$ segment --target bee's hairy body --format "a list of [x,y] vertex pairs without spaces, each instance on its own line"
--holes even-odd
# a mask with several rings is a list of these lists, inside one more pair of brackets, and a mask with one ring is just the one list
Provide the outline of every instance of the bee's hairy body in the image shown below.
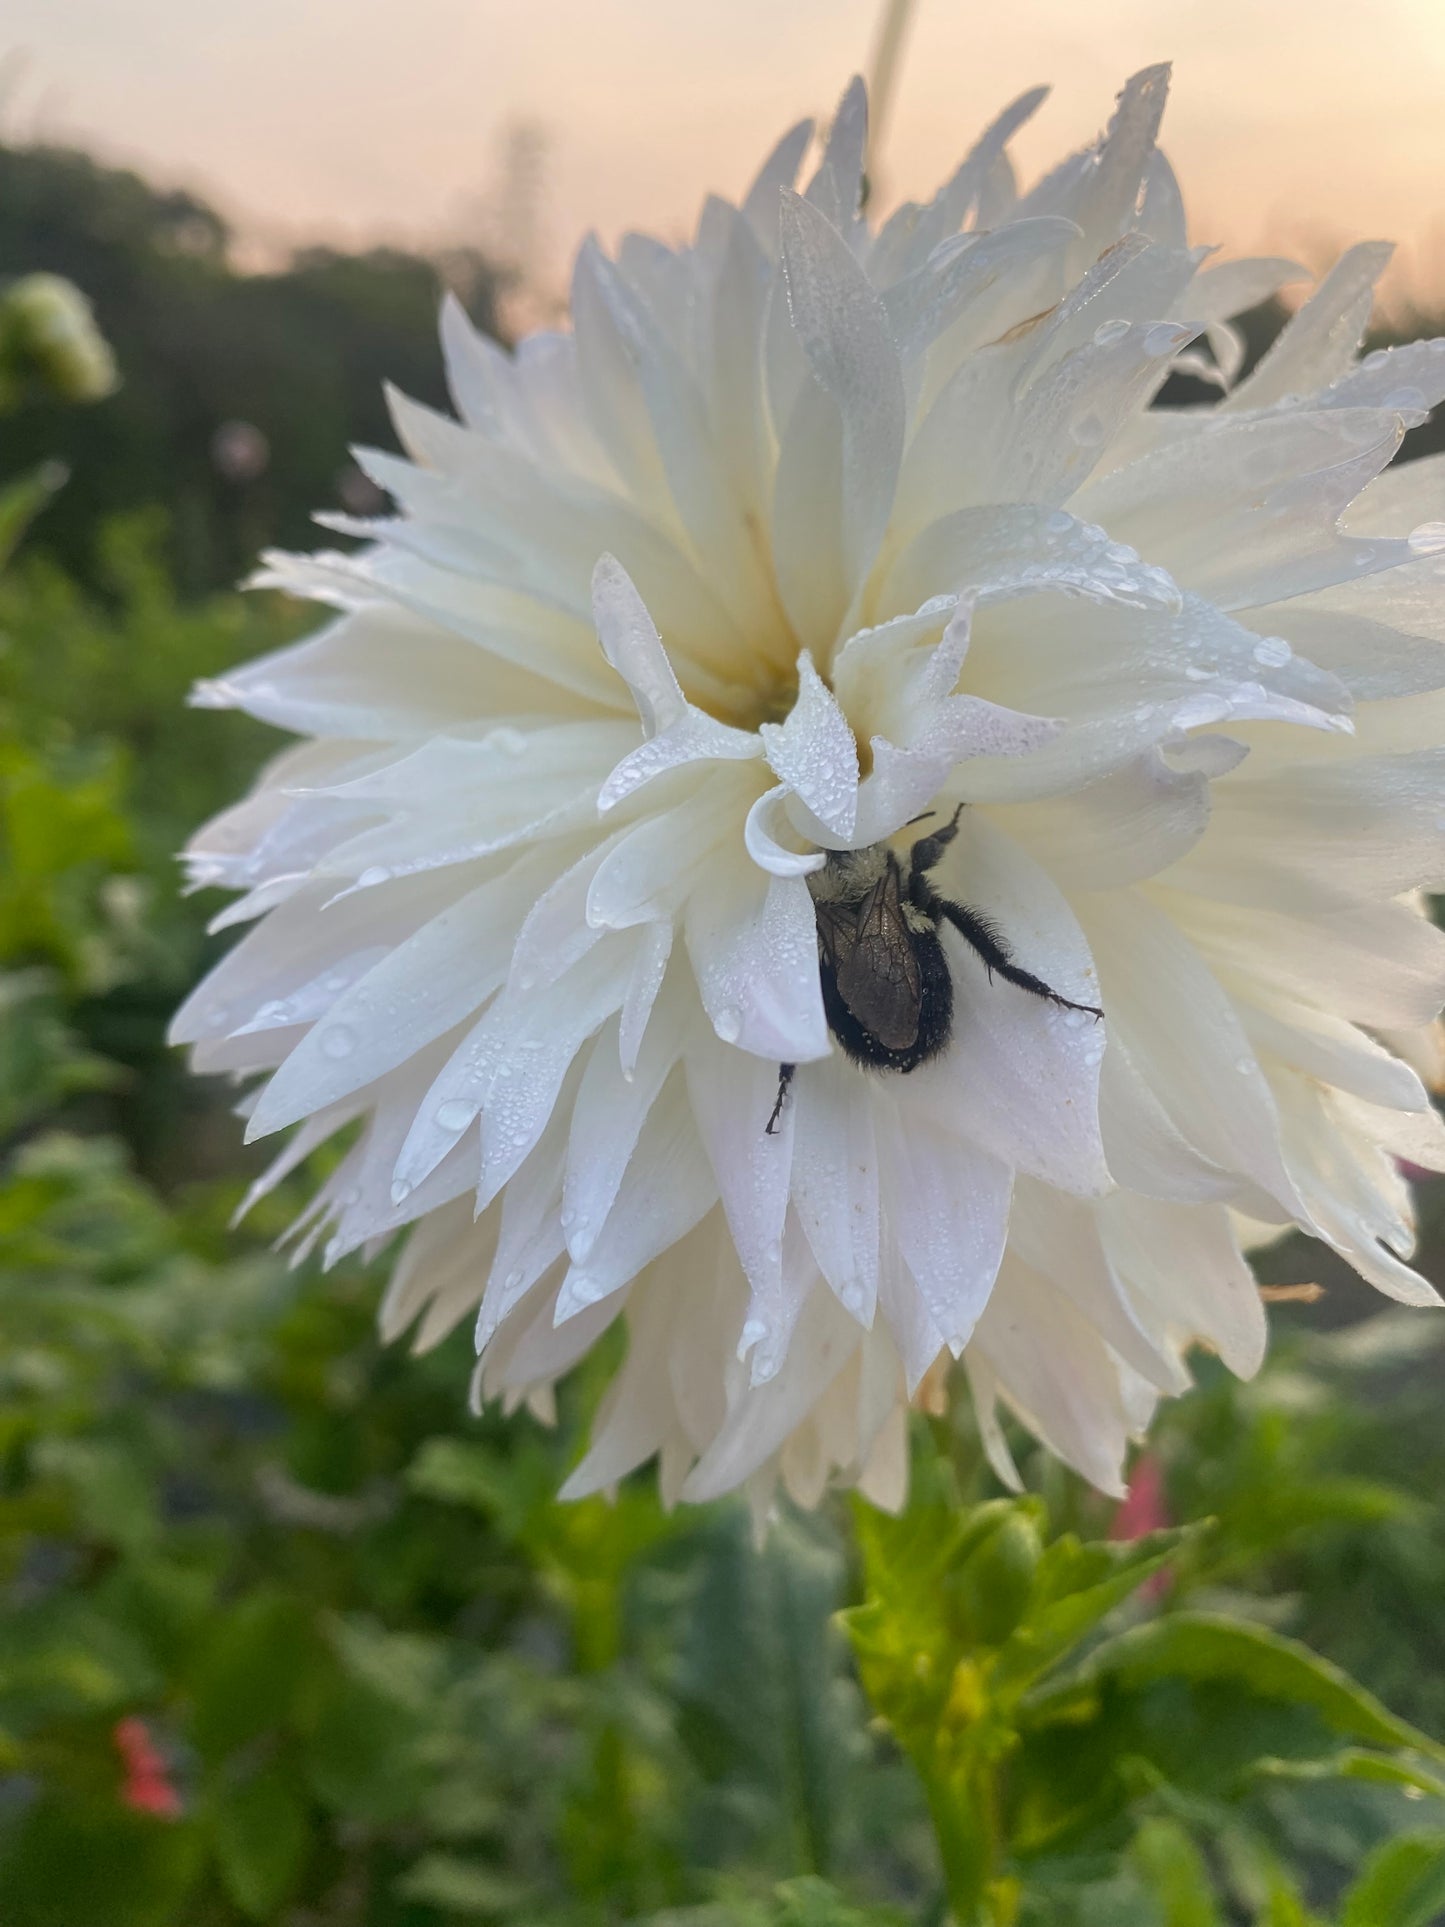
[[[1058,1006],[1101,1016],[1099,1008],[1073,1002],[1018,965],[999,932],[983,914],[940,894],[928,877],[958,830],[961,804],[947,825],[913,843],[906,865],[887,843],[833,854],[808,880],[817,922],[820,985],[828,1026],[846,1055],[865,1068],[908,1073],[943,1052],[953,1032],[954,986],[940,934],[944,923],[959,932],[982,959],[989,973]],[[796,1066],[780,1065],[778,1096],[766,1130],[775,1131]]]

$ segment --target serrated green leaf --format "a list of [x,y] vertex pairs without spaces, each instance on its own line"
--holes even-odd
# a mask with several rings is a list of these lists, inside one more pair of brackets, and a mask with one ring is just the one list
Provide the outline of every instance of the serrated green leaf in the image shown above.
[[1411,1750],[1445,1760],[1445,1748],[1388,1711],[1376,1698],[1337,1667],[1299,1643],[1255,1623],[1181,1612],[1132,1628],[1105,1643],[1065,1679],[1044,1684],[1028,1696],[1027,1709],[1035,1723],[1064,1713],[1070,1702],[1107,1681],[1131,1689],[1165,1680],[1220,1681],[1241,1685],[1262,1698],[1311,1709],[1332,1731],[1373,1745]]
[[1017,1691],[1057,1664],[1116,1608],[1166,1565],[1181,1547],[1200,1537],[1209,1527],[1200,1525],[1152,1533],[1125,1544],[1100,1543],[1084,1545],[1071,1535],[1065,1535],[1047,1548],[1037,1575],[1034,1607],[1001,1651],[994,1674],[998,1687]]
[[1445,1911],[1445,1831],[1405,1835],[1385,1843],[1368,1858],[1360,1877],[1344,1898],[1339,1927],[1431,1927]]

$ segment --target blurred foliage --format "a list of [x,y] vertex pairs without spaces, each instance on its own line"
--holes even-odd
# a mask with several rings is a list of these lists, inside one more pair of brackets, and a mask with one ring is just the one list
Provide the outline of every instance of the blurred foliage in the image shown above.
[[[1169,1526],[1112,1544],[1113,1508],[1017,1439],[1031,1497],[999,1500],[964,1409],[918,1426],[916,1500],[901,1521],[840,1503],[781,1521],[760,1549],[736,1506],[664,1515],[645,1476],[609,1504],[553,1501],[611,1361],[595,1358],[567,1390],[558,1426],[465,1415],[466,1333],[424,1358],[381,1350],[372,1325],[378,1280],[354,1266],[289,1273],[270,1247],[305,1189],[291,1183],[228,1229],[250,1169],[222,1087],[188,1080],[162,1044],[166,1016],[212,952],[202,905],[176,895],[171,854],[194,824],[235,795],[274,739],[238,716],[181,717],[188,684],[297,633],[305,613],[219,589],[261,530],[304,541],[303,511],[328,496],[345,434],[382,435],[373,392],[381,369],[434,393],[433,271],[419,262],[311,260],[273,277],[235,275],[215,216],[71,154],[0,152],[0,263],[79,274],[120,354],[122,388],[82,414],[35,403],[9,419],[0,546],[31,530],[0,582],[0,1917],[7,1927],[454,1927],[481,1920],[544,1927],[940,1927],[948,1914],[1031,1927],[1425,1927],[1445,1918],[1445,1637],[1437,1323],[1376,1307],[1298,1242],[1263,1261],[1274,1282],[1325,1276],[1327,1317],[1287,1305],[1272,1364],[1247,1388],[1204,1362],[1200,1391],[1166,1411],[1150,1449]],[[216,423],[234,416],[273,438],[266,495],[227,492],[207,453]],[[58,494],[57,451],[79,467]],[[1431,1193],[1426,1242],[1442,1249]]]
[[104,516],[149,504],[167,507],[166,566],[188,597],[231,584],[252,567],[258,549],[271,543],[310,546],[312,512],[363,485],[347,454],[351,444],[389,442],[384,382],[435,405],[444,398],[435,313],[442,278],[452,283],[482,327],[493,325],[500,276],[480,254],[457,251],[438,261],[381,248],[358,256],[311,248],[267,273],[240,273],[232,262],[230,232],[217,212],[188,193],[163,190],[67,148],[0,146],[0,278],[41,271],[67,277],[85,291],[121,368],[121,385],[110,399],[81,412],[58,396],[7,424],[5,466],[10,473],[57,458],[72,470],[72,481],[34,537],[73,574],[93,582],[93,532]]

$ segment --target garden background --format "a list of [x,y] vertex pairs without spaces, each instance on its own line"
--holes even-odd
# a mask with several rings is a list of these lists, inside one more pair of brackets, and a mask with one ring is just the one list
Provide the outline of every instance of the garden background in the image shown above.
[[[227,1228],[258,1158],[242,1151],[226,1088],[194,1082],[162,1041],[169,1011],[228,938],[205,934],[216,900],[179,897],[173,855],[192,826],[237,794],[275,739],[241,716],[186,712],[189,685],[307,628],[308,611],[232,587],[263,544],[308,545],[315,506],[365,506],[347,443],[387,440],[381,382],[443,402],[434,317],[442,281],[493,328],[508,276],[480,254],[308,251],[269,273],[238,272],[224,223],[208,206],[55,146],[0,148],[0,279],[49,269],[86,290],[121,369],[115,394],[83,408],[36,391],[0,422],[0,477],[34,515],[0,577],[0,1921],[7,1927],[450,1927],[461,1924],[843,1927],[943,1920],[944,1903],[923,1794],[889,1733],[870,1719],[836,1612],[885,1584],[930,1593],[929,1496],[993,1497],[963,1410],[917,1421],[922,1530],[896,1531],[839,1501],[810,1518],[786,1513],[758,1551],[739,1505],[662,1514],[646,1474],[608,1503],[553,1503],[607,1361],[583,1367],[552,1430],[525,1414],[467,1416],[468,1332],[419,1358],[376,1337],[380,1267],[289,1268],[271,1248],[306,1188],[297,1180]],[[1388,1310],[1319,1251],[1293,1240],[1263,1261],[1269,1282],[1324,1286],[1276,1305],[1273,1357],[1255,1385],[1237,1386],[1201,1359],[1202,1390],[1165,1411],[1125,1516],[1018,1441],[1028,1485],[1047,1505],[1050,1533],[1122,1540],[1148,1524],[1203,1522],[1107,1626],[1193,1625],[1224,1609],[1262,1630],[1253,1660],[1111,1685],[1109,1747],[1072,1760],[1091,1797],[1032,1834],[1020,1927],[1420,1926],[1445,1917],[1445,1811],[1429,1771],[1387,1772],[1357,1742],[1379,1736],[1326,1667],[1286,1678],[1286,1638],[1302,1639],[1427,1735],[1445,1736],[1442,1319]],[[1425,1190],[1426,1272],[1445,1277],[1445,1196]],[[1391,339],[1440,330],[1424,315],[1397,319]],[[1280,317],[1250,317],[1256,354]]]

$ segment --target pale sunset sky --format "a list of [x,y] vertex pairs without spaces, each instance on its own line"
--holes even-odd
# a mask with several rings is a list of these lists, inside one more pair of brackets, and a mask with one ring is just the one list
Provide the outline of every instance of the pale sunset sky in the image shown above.
[[[472,238],[510,125],[539,122],[547,133],[539,254],[554,281],[587,228],[611,239],[630,225],[678,235],[709,188],[737,195],[773,138],[802,113],[828,113],[850,73],[867,65],[879,0],[242,0],[0,0],[0,52],[9,52],[3,136],[75,142],[214,199],[248,241],[272,249],[315,238],[428,244]],[[1266,247],[1319,263],[1342,241],[1387,235],[1401,241],[1395,293],[1445,294],[1445,0],[918,0],[881,167],[884,199],[931,190],[996,110],[1028,85],[1052,80],[1055,94],[1013,149],[1026,178],[1097,132],[1128,72],[1164,57],[1176,62],[1165,143],[1182,180],[1195,236],[1238,251]]]

